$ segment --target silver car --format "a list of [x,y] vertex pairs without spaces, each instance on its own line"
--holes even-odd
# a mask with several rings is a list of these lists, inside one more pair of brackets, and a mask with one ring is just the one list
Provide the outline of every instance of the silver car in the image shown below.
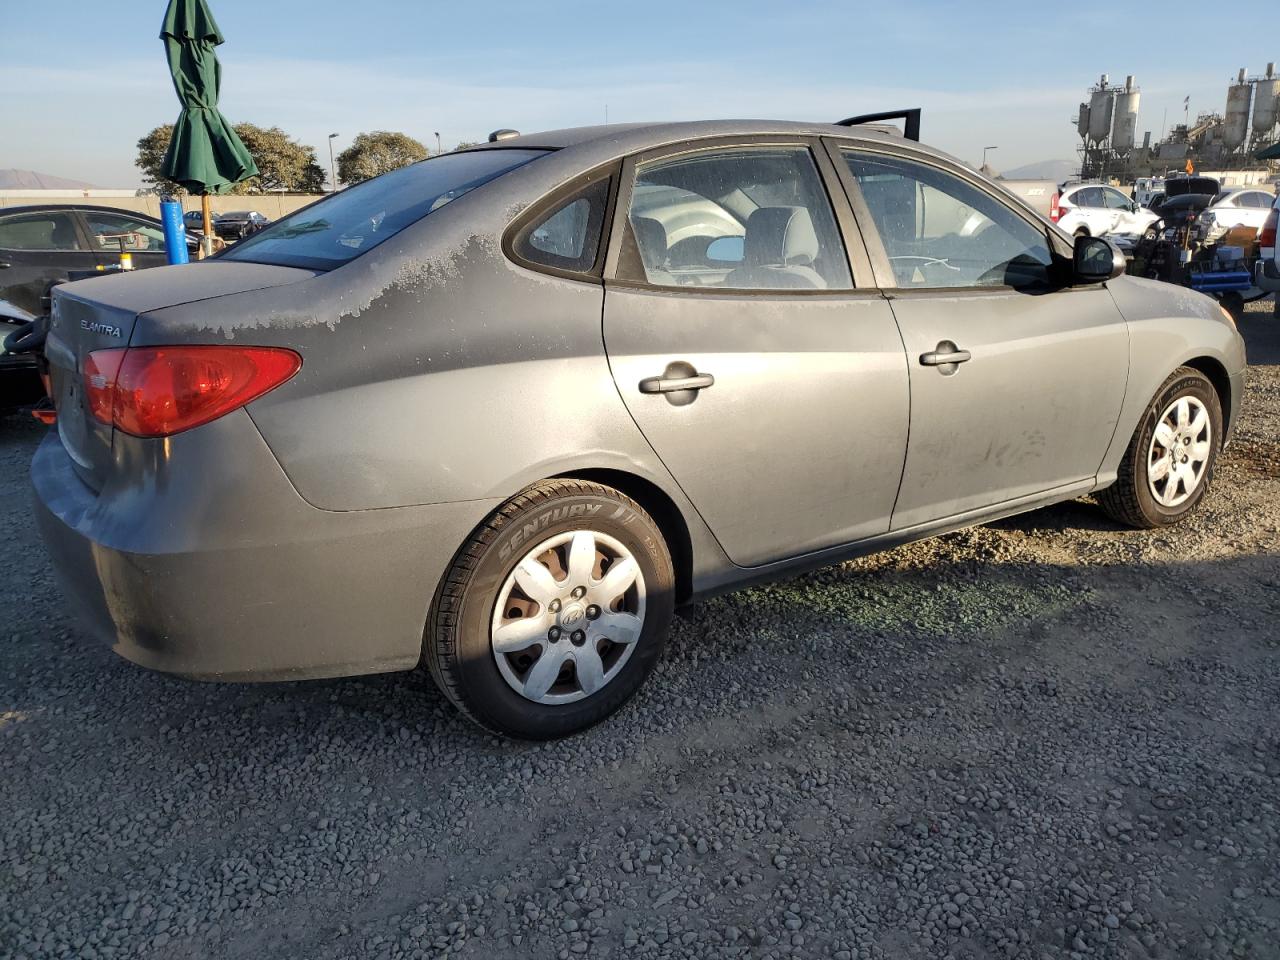
[[295,679],[427,668],[464,714],[494,731],[525,738],[562,737],[602,720],[631,698],[659,659],[673,608],[711,594],[1095,492],[1109,515],[1140,528],[1177,523],[1203,500],[1240,405],[1246,356],[1233,323],[1208,297],[1123,275],[1123,258],[1102,238],[1072,238],[956,160],[880,127],[772,122],[695,122],[572,129],[510,138],[424,161],[329,196],[208,261],[56,287],[48,344],[58,421],[34,457],[35,510],[55,566],[93,631],[133,663],[200,679]]

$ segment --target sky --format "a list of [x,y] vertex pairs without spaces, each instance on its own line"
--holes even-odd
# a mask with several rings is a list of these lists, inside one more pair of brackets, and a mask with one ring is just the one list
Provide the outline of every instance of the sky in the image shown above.
[[[989,162],[998,170],[1075,155],[1074,114],[1088,87],[1105,71],[1116,83],[1132,72],[1143,90],[1137,137],[1181,119],[1183,97],[1191,96],[1191,111],[1224,109],[1227,84],[1241,66],[1259,73],[1267,60],[1280,60],[1280,36],[1273,30],[1229,31],[1230,42],[1191,43],[1187,55],[1172,56],[1168,44],[1143,42],[1153,26],[1150,16],[1128,18],[1123,5],[1078,1],[1064,17],[1031,3],[820,0],[695,0],[618,3],[395,0],[209,0],[227,42],[218,49],[223,68],[222,109],[230,121],[280,127],[315,150],[327,170],[329,133],[338,152],[360,131],[403,130],[433,148],[437,131],[446,149],[504,126],[529,131],[604,122],[659,120],[760,117],[832,121],[856,113],[922,106],[922,139],[976,165],[990,145]],[[0,168],[29,169],[109,187],[137,187],[136,140],[153,127],[176,119],[178,108],[158,34],[166,0],[0,0]],[[1160,5],[1159,21],[1202,20],[1203,5],[1174,1]]]

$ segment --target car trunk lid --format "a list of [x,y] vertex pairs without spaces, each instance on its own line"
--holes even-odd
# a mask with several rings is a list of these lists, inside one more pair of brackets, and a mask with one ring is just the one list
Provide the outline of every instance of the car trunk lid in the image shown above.
[[313,276],[315,271],[250,263],[213,262],[151,269],[137,273],[99,277],[55,287],[52,293],[52,315],[45,353],[48,360],[59,435],[82,480],[95,490],[100,490],[111,468],[114,429],[91,416],[86,405],[84,377],[85,359],[94,351],[128,346],[140,315],[162,308],[296,282]]

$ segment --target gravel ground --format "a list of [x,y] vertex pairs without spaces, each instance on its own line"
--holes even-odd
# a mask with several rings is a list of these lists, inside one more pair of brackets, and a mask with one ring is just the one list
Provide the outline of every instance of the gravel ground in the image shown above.
[[534,746],[497,741],[458,718],[422,674],[270,686],[203,686],[140,671],[84,640],[59,599],[25,505],[25,469],[40,433],[33,423],[0,422],[0,537],[6,569],[0,676],[0,957],[256,958],[269,957],[832,957],[839,958],[1280,957],[1280,434],[1280,327],[1261,302],[1243,325],[1253,362],[1244,419],[1204,510],[1182,527],[1152,534],[1117,529],[1084,500],[703,604],[678,622],[664,663],[638,699],[610,722],[568,742]]

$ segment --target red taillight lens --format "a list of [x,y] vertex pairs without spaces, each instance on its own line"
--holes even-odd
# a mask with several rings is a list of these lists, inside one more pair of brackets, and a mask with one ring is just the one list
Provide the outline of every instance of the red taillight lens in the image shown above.
[[1270,212],[1259,235],[1259,246],[1264,247],[1277,247],[1277,230],[1280,225],[1280,208],[1273,208]]
[[263,347],[201,346],[172,346],[104,350],[91,353],[85,363],[86,403],[92,416],[130,434],[143,437],[164,437],[207,423],[254,400],[290,379],[302,365],[301,357],[290,349]]
[[1060,206],[1060,192],[1055,192],[1051,200],[1050,215],[1051,222],[1058,222],[1062,214],[1062,209]]
[[127,351],[125,348],[94,351],[88,355],[84,367],[84,389],[87,412],[101,423],[112,424],[115,399],[116,382],[120,366]]

